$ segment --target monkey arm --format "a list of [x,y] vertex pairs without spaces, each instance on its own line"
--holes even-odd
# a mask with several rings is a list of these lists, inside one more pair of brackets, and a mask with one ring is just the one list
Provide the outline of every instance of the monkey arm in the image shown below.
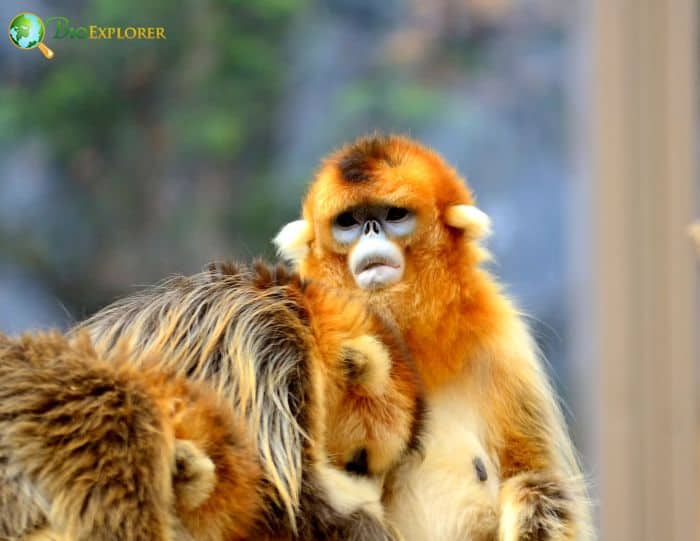
[[547,533],[548,539],[559,540],[587,539],[589,518],[586,492],[579,465],[565,426],[563,415],[536,353],[531,339],[523,328],[511,333],[511,342],[519,345],[510,352],[506,351],[493,357],[491,365],[491,384],[485,396],[489,397],[484,404],[489,426],[498,428],[492,435],[501,469],[502,484],[500,493],[501,513],[499,536],[501,541],[515,541],[526,538],[539,538],[540,533]]
[[[50,525],[68,539],[102,541],[117,539],[133,541],[169,540],[171,456],[158,409],[141,386],[126,373],[120,373],[98,361],[93,351],[84,345],[78,350],[67,348],[64,338],[56,334],[46,336],[45,340],[33,342],[28,338],[16,341],[0,340],[0,454],[6,461],[5,474],[20,476],[34,494],[43,498]],[[1,514],[6,515],[22,510],[3,507]]]

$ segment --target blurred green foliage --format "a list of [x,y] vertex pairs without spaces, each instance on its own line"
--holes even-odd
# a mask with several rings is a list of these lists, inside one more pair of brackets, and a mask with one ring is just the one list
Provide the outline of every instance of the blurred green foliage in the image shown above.
[[[169,272],[199,269],[214,252],[222,258],[236,251],[236,235],[242,230],[256,252],[266,246],[277,222],[275,197],[258,202],[251,213],[248,199],[236,196],[251,187],[251,183],[268,177],[268,156],[274,151],[277,108],[283,98],[286,56],[284,36],[294,15],[304,8],[303,0],[176,2],[168,0],[130,1],[88,0],[71,20],[71,25],[162,26],[167,29],[167,41],[112,41],[52,40],[53,26],[49,24],[47,39],[56,52],[56,60],[35,70],[15,70],[0,89],[0,143],[7,148],[23,139],[38,136],[45,141],[57,198],[50,203],[58,226],[50,233],[39,228],[0,228],[0,245],[12,259],[34,270],[77,315],[95,308],[133,279],[154,280]],[[198,233],[212,236],[216,237],[203,246]],[[61,15],[60,2],[51,8]]]
[[[459,167],[467,166],[480,200],[514,204],[515,198],[554,192],[546,183],[560,178],[562,100],[560,63],[550,60],[561,48],[561,4],[545,1],[540,8],[524,10],[510,0],[437,0],[433,2],[349,0],[206,0],[181,2],[166,0],[57,0],[41,5],[41,17],[68,16],[71,26],[165,26],[166,41],[54,39],[55,25],[48,21],[46,40],[57,56],[49,63],[36,51],[0,50],[3,78],[0,84],[0,156],[18,178],[0,180],[0,281],[5,266],[25,272],[78,319],[136,285],[152,282],[174,272],[195,272],[213,258],[273,256],[270,240],[279,227],[297,214],[301,194],[320,157],[337,145],[372,130],[405,132],[436,146]],[[523,269],[535,268],[515,247],[503,245],[497,254],[524,284],[528,279]],[[529,177],[530,189],[517,196],[513,180]],[[21,0],[10,0],[20,10],[31,9]],[[519,208],[539,208],[534,203],[519,201]],[[549,245],[542,261],[555,260]]]

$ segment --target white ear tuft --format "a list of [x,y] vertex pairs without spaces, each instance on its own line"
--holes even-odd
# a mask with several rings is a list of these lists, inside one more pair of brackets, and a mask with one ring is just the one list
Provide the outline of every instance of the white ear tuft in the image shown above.
[[448,207],[445,213],[445,221],[450,226],[464,230],[467,235],[470,239],[478,239],[489,235],[491,231],[491,221],[487,214],[474,206],[461,204]]
[[272,241],[275,245],[280,256],[293,262],[297,263],[307,255],[309,250],[308,244],[313,238],[313,229],[308,221],[301,219],[289,223],[282,228]]

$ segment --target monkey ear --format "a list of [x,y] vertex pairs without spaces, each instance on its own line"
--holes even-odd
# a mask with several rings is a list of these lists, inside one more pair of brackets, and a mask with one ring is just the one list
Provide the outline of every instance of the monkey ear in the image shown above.
[[309,250],[309,244],[314,235],[312,226],[308,221],[301,219],[289,223],[282,228],[273,240],[273,244],[277,247],[277,251],[280,256],[293,262],[297,263],[307,255]]
[[360,386],[368,395],[379,395],[384,393],[389,381],[391,368],[391,359],[387,350],[373,335],[363,335],[347,341],[344,345],[343,358],[344,369],[351,385]]
[[450,226],[464,230],[465,233],[470,239],[475,240],[489,235],[491,231],[491,221],[487,214],[474,206],[461,204],[459,205],[454,205],[448,208],[445,213],[445,221]]

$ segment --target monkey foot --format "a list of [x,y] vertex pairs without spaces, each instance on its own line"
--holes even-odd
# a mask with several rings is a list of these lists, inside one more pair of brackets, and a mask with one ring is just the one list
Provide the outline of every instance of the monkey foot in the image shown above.
[[499,541],[566,541],[576,539],[578,511],[567,482],[545,472],[526,472],[506,480],[501,489],[501,514],[499,526]]

